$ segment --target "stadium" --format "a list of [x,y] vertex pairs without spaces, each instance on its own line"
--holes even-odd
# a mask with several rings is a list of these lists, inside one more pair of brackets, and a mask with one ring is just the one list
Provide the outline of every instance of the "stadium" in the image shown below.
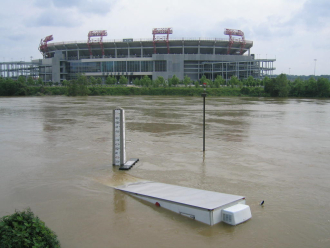
[[245,40],[244,34],[241,30],[225,29],[224,33],[229,38],[169,38],[173,32],[172,28],[153,28],[151,39],[135,39],[129,38],[118,40],[104,40],[107,35],[107,30],[97,30],[88,32],[87,41],[53,42],[53,35],[48,36],[41,40],[39,48],[43,58],[29,62],[2,62],[0,70],[1,76],[14,78],[21,75],[41,77],[44,82],[59,82],[76,78],[79,73],[87,76],[100,77],[104,80],[108,75],[117,77],[124,75],[131,81],[146,75],[154,80],[160,76],[168,79],[175,75],[181,80],[186,76],[198,81],[204,74],[208,79],[214,80],[218,74],[228,81],[233,76],[243,79],[248,77],[261,78],[265,76],[272,76],[275,69],[273,65],[275,59],[257,59],[249,52],[253,45],[253,41]]

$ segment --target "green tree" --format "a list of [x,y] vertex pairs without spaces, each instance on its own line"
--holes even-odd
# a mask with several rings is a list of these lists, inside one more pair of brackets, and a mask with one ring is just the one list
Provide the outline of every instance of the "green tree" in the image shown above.
[[77,80],[73,79],[75,80],[71,80],[71,81],[68,88],[68,95],[71,96],[77,96],[78,94],[78,85]]
[[257,86],[258,87],[262,86],[262,81],[259,79],[254,79],[256,87]]
[[158,76],[154,83],[154,87],[159,87],[160,86],[165,87],[165,79],[163,77],[159,76]]
[[205,84],[205,87],[209,87],[213,88],[213,82],[211,80],[207,79],[205,75],[203,75],[200,80],[200,82],[202,85],[203,87]]
[[215,88],[215,84],[214,81],[207,79],[206,83],[207,87],[214,88]]
[[270,79],[268,78],[266,81],[264,78],[263,82],[264,80],[264,89],[265,93],[267,93],[271,96],[278,96],[278,92],[276,92],[275,88],[276,84],[276,80],[274,78]]
[[203,85],[204,81],[206,84],[207,79],[205,75],[204,75],[200,78],[200,81]]
[[106,84],[109,85],[115,85],[117,81],[117,79],[113,76],[108,76],[106,79]]
[[21,75],[21,76],[18,77],[17,82],[23,85],[27,84],[26,83],[26,78],[25,77]]
[[90,84],[94,86],[95,85],[97,84],[97,79],[96,81],[95,77],[91,76],[89,79]]
[[175,75],[173,77],[169,79],[169,84],[174,86],[174,87],[178,85],[180,82],[179,78]]
[[276,86],[275,88],[278,92],[278,96],[281,97],[287,97],[290,90],[290,88],[288,84],[288,80],[285,74],[280,74],[276,79]]
[[31,76],[29,76],[27,80],[27,84],[31,86],[36,84],[35,83],[35,82]]
[[83,85],[87,86],[88,85],[88,81],[87,77],[83,74],[80,74],[78,77],[77,81],[79,85]]
[[185,86],[186,87],[191,84],[191,78],[186,75],[185,76],[183,82]]
[[127,84],[128,80],[123,74],[122,76],[120,76],[119,82],[122,86],[123,85]]
[[133,81],[133,84],[137,86],[140,86],[141,85],[140,80],[139,78],[135,78]]
[[275,97],[287,97],[290,91],[290,89],[287,78],[285,74],[282,74],[273,79],[265,81],[265,89],[264,87],[265,92],[270,94],[270,96]]
[[232,76],[229,81],[229,85],[232,87],[240,85],[239,84],[239,80],[236,76]]
[[217,76],[214,81],[215,87],[218,88],[222,85],[226,84],[225,83],[225,80],[223,79],[221,75],[217,75]]
[[330,97],[330,83],[328,79],[324,78],[318,78],[317,81],[317,96],[320,97]]
[[266,76],[267,77],[264,77],[261,81],[261,85],[263,85],[265,87],[268,82],[269,84],[270,78]]
[[88,88],[87,89],[88,82],[87,77],[84,75],[78,75],[78,79],[76,80],[72,80],[68,88],[68,95],[71,96],[84,96],[89,94],[90,92]]
[[103,84],[102,83],[102,80],[99,76],[96,80],[96,84],[99,85]]
[[10,78],[6,78],[1,81],[0,88],[0,96],[9,96],[18,95],[18,94],[21,84],[20,84],[12,79]]
[[304,83],[300,78],[296,78],[291,84],[290,91],[290,95],[293,96],[297,97],[301,97],[305,95],[305,87]]
[[237,86],[242,89],[243,87],[243,82],[240,80],[238,80],[238,82]]
[[247,79],[246,81],[246,85],[250,87],[254,85],[254,83],[255,79],[250,75]]
[[41,77],[39,77],[37,81],[37,83],[39,86],[43,86],[44,84],[44,83]]
[[141,85],[144,87],[150,87],[152,85],[152,81],[146,74],[140,81]]
[[23,211],[16,211],[13,215],[3,216],[0,220],[0,247],[38,247],[59,248],[60,244],[55,233],[45,225],[45,223],[36,216],[34,214],[30,209]]
[[63,79],[62,84],[64,87],[68,87],[69,83],[69,81],[65,80],[64,81]]

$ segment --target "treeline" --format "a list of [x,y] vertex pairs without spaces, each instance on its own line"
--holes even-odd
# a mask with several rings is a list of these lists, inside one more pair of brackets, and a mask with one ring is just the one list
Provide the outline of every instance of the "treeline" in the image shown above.
[[264,89],[265,93],[273,97],[317,97],[330,98],[330,80],[326,78],[318,78],[317,80],[311,77],[307,80],[303,80],[297,77],[293,82],[288,80],[285,74],[281,74],[275,78],[270,79],[268,78],[264,78]]
[[109,76],[102,82],[101,78],[87,77],[84,75],[78,75],[77,79],[68,81],[64,80],[61,84],[48,82],[46,85],[40,78],[34,81],[31,77],[27,78],[20,76],[16,81],[9,78],[0,78],[0,96],[17,96],[40,95],[64,95],[73,96],[96,95],[169,95],[198,96],[206,87],[208,95],[215,96],[243,96],[298,97],[319,97],[330,98],[330,80],[326,78],[319,78],[317,79],[311,78],[304,80],[297,78],[291,82],[284,73],[274,78],[265,77],[263,80],[255,79],[251,76],[244,80],[240,80],[234,76],[227,81],[218,75],[213,81],[204,76],[198,81],[193,81],[187,76],[182,80],[175,76],[166,81],[162,76],[154,80],[147,76],[135,79],[131,82],[123,75],[118,78],[113,76]]
[[[290,74],[292,75],[287,75],[287,77],[290,81],[294,81],[294,80],[299,78],[300,79],[304,81],[309,79],[312,78],[316,79],[317,81],[320,78],[325,78],[330,80],[330,75],[320,75],[316,76],[312,75],[294,75]],[[275,75],[276,77],[280,75]]]
[[17,81],[10,78],[4,78],[0,77],[0,96],[27,96],[50,95],[66,95],[67,93],[67,88],[58,86],[56,87],[46,87],[50,84],[46,85],[44,84],[41,79],[35,80],[33,80],[30,76],[26,81],[26,77],[20,76]]

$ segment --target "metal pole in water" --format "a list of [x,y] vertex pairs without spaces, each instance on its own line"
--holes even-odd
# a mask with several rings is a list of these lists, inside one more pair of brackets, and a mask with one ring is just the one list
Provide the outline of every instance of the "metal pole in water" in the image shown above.
[[205,150],[205,99],[207,94],[206,93],[206,83],[203,83],[204,87],[204,93],[201,94],[201,95],[203,98],[203,153]]
[[117,108],[113,110],[113,165],[119,166],[123,165],[126,161],[125,142],[125,113],[124,109],[120,108]]

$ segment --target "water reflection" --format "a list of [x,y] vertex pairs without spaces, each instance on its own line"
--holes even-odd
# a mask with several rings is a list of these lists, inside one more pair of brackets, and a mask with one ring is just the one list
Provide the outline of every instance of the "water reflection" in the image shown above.
[[117,213],[125,212],[126,210],[126,195],[122,192],[118,190],[114,190],[114,200],[113,198],[114,206],[114,212]]

